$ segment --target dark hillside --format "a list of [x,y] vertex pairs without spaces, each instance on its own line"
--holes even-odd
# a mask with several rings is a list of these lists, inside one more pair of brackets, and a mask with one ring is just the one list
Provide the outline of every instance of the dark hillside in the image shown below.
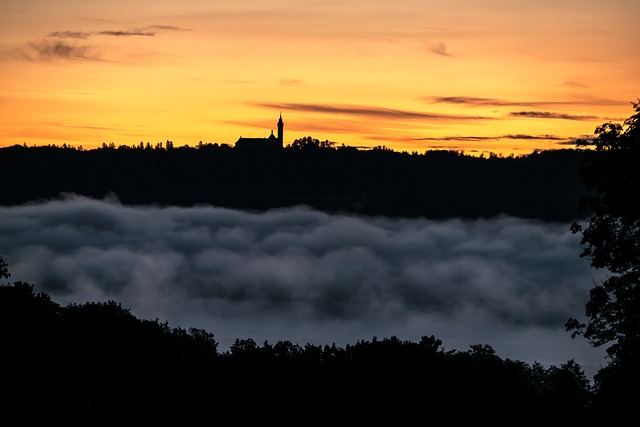
[[404,425],[423,418],[428,425],[450,420],[491,422],[509,426],[517,418],[519,425],[538,425],[552,418],[557,423],[589,425],[595,411],[590,407],[591,391],[581,367],[572,361],[548,368],[499,357],[489,345],[474,345],[467,351],[445,351],[440,340],[432,336],[423,336],[419,342],[402,341],[394,337],[359,341],[346,347],[302,345],[286,341],[258,344],[252,339],[237,340],[228,352],[219,353],[213,333],[194,328],[169,327],[166,322],[139,319],[115,301],[58,306],[47,294],[33,292],[33,285],[21,282],[0,286],[0,334],[4,350],[3,355],[4,415],[23,423],[62,420],[67,424],[128,423],[185,425],[277,422],[282,425],[325,423],[384,423]]
[[257,210],[303,204],[323,210],[376,215],[437,218],[456,217],[477,218],[504,214],[550,221],[566,221],[578,218],[579,199],[587,192],[578,175],[583,152],[575,150],[558,150],[533,153],[527,156],[503,158],[499,157],[480,158],[449,151],[432,151],[421,154],[400,153],[385,149],[361,150],[346,147],[334,149],[285,149],[277,151],[260,151],[238,150],[227,146],[207,145],[199,148],[104,148],[92,150],[78,150],[73,148],[16,146],[0,149],[0,167],[3,172],[4,187],[0,199],[2,205],[21,204],[70,192],[97,198],[113,193],[125,204],[148,204],[188,206],[202,204]]

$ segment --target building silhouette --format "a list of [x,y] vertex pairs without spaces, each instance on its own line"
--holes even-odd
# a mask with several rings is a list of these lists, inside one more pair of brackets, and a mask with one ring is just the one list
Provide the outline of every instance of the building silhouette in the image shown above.
[[235,144],[235,148],[239,148],[243,149],[247,148],[252,149],[279,149],[283,148],[283,139],[284,125],[281,113],[277,125],[277,136],[275,136],[272,129],[270,136],[269,137],[263,138],[248,138],[240,137]]

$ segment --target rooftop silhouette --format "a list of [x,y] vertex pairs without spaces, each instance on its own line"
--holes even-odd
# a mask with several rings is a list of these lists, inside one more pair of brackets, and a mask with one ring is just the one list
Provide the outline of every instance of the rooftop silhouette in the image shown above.
[[277,125],[277,136],[275,136],[272,129],[270,136],[263,138],[252,138],[240,137],[235,144],[235,148],[244,149],[282,149],[284,145],[283,143],[284,133],[284,125],[281,113]]

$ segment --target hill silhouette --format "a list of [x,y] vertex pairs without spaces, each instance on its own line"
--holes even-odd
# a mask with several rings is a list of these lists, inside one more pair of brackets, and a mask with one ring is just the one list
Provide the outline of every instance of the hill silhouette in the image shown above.
[[275,422],[286,425],[303,422],[328,423],[394,422],[462,420],[489,421],[500,424],[518,420],[518,424],[535,425],[548,420],[586,425],[598,419],[589,383],[580,366],[571,360],[560,366],[548,367],[500,358],[489,345],[473,345],[468,351],[444,351],[437,337],[424,335],[419,342],[402,341],[394,337],[358,341],[346,347],[301,345],[287,341],[258,344],[251,339],[237,340],[228,352],[219,352],[213,334],[201,329],[170,327],[165,321],[138,319],[116,302],[73,304],[62,307],[52,301],[47,294],[34,292],[32,285],[20,281],[0,286],[0,323],[4,385],[3,414],[25,422],[59,419],[68,422],[143,422],[184,423]]
[[189,206],[204,204],[243,209],[258,210],[297,205],[306,205],[323,211],[406,217],[448,218],[455,217],[470,218],[489,217],[503,214],[549,221],[572,221],[585,215],[579,209],[580,200],[587,192],[578,174],[583,154],[580,150],[569,149],[534,152],[526,156],[504,158],[496,156],[481,158],[450,151],[428,151],[423,154],[398,152],[383,148],[360,150],[350,147],[290,146],[280,150],[241,150],[225,145],[207,144],[196,147],[146,146],[135,147],[105,145],[101,148],[90,150],[51,146],[39,147],[14,146],[0,149],[0,163],[4,172],[4,189],[0,197],[0,205],[12,205],[57,197],[62,193],[72,193],[100,199],[113,194],[125,205],[147,204]]

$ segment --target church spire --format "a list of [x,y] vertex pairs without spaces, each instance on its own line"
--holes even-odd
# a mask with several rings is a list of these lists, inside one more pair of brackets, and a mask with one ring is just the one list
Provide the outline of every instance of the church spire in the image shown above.
[[280,116],[277,124],[278,134],[277,138],[279,143],[280,147],[283,147],[283,132],[284,124],[282,119],[282,115],[280,112]]

